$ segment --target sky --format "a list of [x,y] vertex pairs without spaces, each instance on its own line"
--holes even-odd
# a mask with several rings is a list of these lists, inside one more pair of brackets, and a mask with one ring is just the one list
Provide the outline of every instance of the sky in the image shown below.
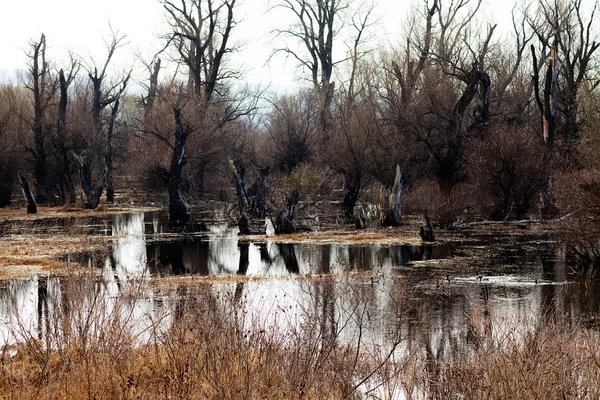
[[[106,55],[106,41],[110,39],[112,29],[126,36],[126,45],[115,54],[113,72],[118,73],[134,67],[134,76],[139,80],[144,79],[144,68],[141,59],[150,59],[162,43],[158,36],[165,29],[163,8],[157,0],[45,0],[0,0],[0,81],[15,77],[15,70],[26,68],[27,59],[25,54],[31,40],[38,40],[43,32],[46,36],[49,58],[64,65],[70,51],[82,58],[87,65],[102,64]],[[236,41],[244,44],[234,61],[246,70],[246,78],[250,83],[283,87],[293,85],[297,80],[297,70],[291,60],[286,63],[283,57],[277,57],[266,65],[273,46],[271,31],[286,21],[286,15],[278,11],[266,12],[268,5],[276,4],[278,0],[242,0],[240,11],[242,18],[236,30]],[[378,18],[377,27],[372,31],[379,41],[393,45],[400,37],[402,24],[406,19],[412,3],[422,7],[422,0],[378,0],[375,14]],[[501,31],[509,28],[512,0],[505,1],[487,0],[482,10],[484,15],[498,23]]]

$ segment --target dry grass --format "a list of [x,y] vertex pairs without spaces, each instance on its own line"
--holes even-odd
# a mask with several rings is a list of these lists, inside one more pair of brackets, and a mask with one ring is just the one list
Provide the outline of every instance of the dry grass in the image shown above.
[[74,236],[66,235],[12,235],[8,237],[0,237],[0,279],[10,279],[30,276],[38,273],[57,275],[65,275],[73,272],[75,267],[60,260],[61,257],[83,251],[101,251],[107,247],[106,237],[79,235]]
[[435,362],[434,373],[429,375],[434,377],[435,384],[430,386],[432,397],[442,399],[563,399],[600,399],[600,341],[597,335],[583,330],[571,329],[550,323],[521,334],[518,326],[499,337],[483,340],[474,351],[465,353],[460,359],[449,362],[441,361]]
[[[433,355],[423,337],[425,327],[404,331],[399,328],[380,335],[371,345],[366,335],[372,327],[367,306],[372,295],[368,285],[356,284],[363,276],[344,278],[300,281],[309,301],[295,313],[282,310],[268,322],[249,313],[244,298],[213,289],[221,283],[207,282],[192,288],[180,283],[154,292],[159,298],[170,293],[174,303],[169,310],[148,317],[149,323],[141,324],[135,306],[147,288],[145,281],[125,283],[119,299],[103,296],[95,279],[64,280],[63,298],[41,305],[45,313],[42,331],[28,329],[26,320],[16,325],[12,333],[18,344],[5,347],[0,356],[0,398],[82,398],[109,399],[116,398],[263,399],[422,398],[445,399],[597,399],[600,395],[600,339],[597,333],[578,327],[566,328],[558,322],[544,320],[507,322],[501,327],[493,326],[488,309],[474,305],[469,314],[467,332],[470,344],[456,356]],[[387,295],[403,324],[418,327],[419,321],[412,320],[419,306],[409,299],[409,293],[398,291]]]
[[[132,283],[129,292],[114,303],[109,299],[93,293],[94,281],[72,281],[68,297],[43,309],[58,310],[54,315],[46,315],[45,329],[42,335],[28,331],[25,323],[16,327],[13,333],[19,340],[19,345],[5,348],[1,356],[0,371],[0,398],[88,398],[103,399],[126,398],[255,399],[325,399],[356,398],[365,382],[372,380],[380,381],[397,377],[409,363],[411,353],[392,358],[403,338],[393,335],[379,343],[382,347],[368,345],[361,330],[368,330],[364,285],[354,286],[348,284],[341,293],[322,296],[288,320],[292,325],[280,325],[283,321],[267,324],[245,314],[243,300],[214,293],[209,285],[192,293],[182,287],[178,288],[179,297],[173,311],[157,316],[147,328],[140,331],[132,304],[144,289],[143,281]],[[307,294],[331,290],[332,286],[307,284]],[[356,326],[349,340],[347,331],[349,325]],[[406,298],[397,294],[394,302]],[[328,310],[332,313],[323,314],[318,310]]]

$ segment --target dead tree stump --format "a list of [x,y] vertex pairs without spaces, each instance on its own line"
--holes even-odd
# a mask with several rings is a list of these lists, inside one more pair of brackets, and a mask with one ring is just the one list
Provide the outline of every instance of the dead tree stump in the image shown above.
[[401,222],[401,208],[402,180],[402,176],[400,166],[397,164],[395,178],[393,187],[389,189],[382,186],[380,194],[380,222],[382,226],[399,226]]
[[435,238],[434,229],[429,216],[425,213],[423,216],[423,222],[421,228],[420,226],[419,234],[422,240],[426,242],[434,242]]

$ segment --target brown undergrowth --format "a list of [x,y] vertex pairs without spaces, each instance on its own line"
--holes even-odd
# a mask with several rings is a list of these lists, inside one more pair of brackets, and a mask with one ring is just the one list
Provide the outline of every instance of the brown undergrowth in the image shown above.
[[[127,283],[128,289],[117,299],[104,296],[93,280],[78,280],[63,289],[66,295],[58,302],[47,298],[41,327],[30,329],[25,321],[18,321],[10,335],[17,343],[3,348],[0,366],[0,398],[87,398],[104,399],[127,398],[256,399],[325,399],[356,398],[370,390],[380,390],[409,371],[413,354],[407,350],[400,354],[401,343],[406,339],[398,332],[391,332],[374,343],[367,339],[370,325],[367,309],[368,295],[364,285],[347,284],[337,290],[330,282],[316,285],[307,281],[303,287],[310,303],[299,306],[294,314],[289,310],[271,310],[254,317],[245,312],[244,298],[214,293],[210,284],[192,293],[181,286],[172,308],[160,314],[146,315],[143,324],[135,306],[146,287],[143,281]],[[411,307],[404,293],[395,293],[389,298],[402,310]],[[282,313],[276,318],[270,318],[274,312]]]

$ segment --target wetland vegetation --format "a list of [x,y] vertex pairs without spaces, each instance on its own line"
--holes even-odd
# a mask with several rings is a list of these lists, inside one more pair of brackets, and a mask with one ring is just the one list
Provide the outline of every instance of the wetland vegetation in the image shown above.
[[[286,93],[241,85],[243,69],[232,64],[240,8],[237,0],[158,0],[164,8],[165,20],[158,53],[143,61],[145,74],[114,69],[114,55],[124,50],[126,38],[113,29],[102,64],[71,54],[68,62],[50,59],[45,34],[29,42],[27,68],[19,81],[0,84],[0,397],[13,398],[423,399],[591,399],[600,398],[600,229],[600,100],[597,1],[537,1],[513,9],[512,30],[502,37],[484,20],[482,0],[427,0],[407,17],[404,35],[391,48],[377,41],[374,8],[356,1],[284,0],[274,6],[294,21],[273,31],[273,57],[283,54],[298,62],[298,75],[309,83]],[[133,79],[142,84],[131,91]]]

